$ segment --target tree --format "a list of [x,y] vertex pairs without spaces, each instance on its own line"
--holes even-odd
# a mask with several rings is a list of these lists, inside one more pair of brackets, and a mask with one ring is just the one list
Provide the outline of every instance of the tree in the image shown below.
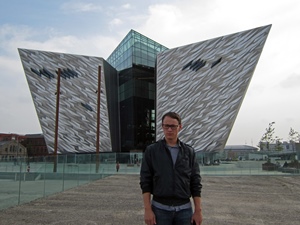
[[278,151],[282,151],[283,149],[281,138],[280,138],[276,136],[275,139],[275,150]]
[[264,146],[265,144],[268,151],[270,150],[269,145],[271,143],[275,141],[274,136],[273,138],[275,128],[272,126],[276,123],[275,122],[271,122],[271,124],[270,122],[268,128],[266,128],[266,132],[263,135],[259,143],[259,145],[260,149],[264,149]]
[[295,143],[297,143],[298,141],[298,144],[300,140],[300,136],[299,132],[296,131],[292,128],[290,128],[289,137],[289,141],[292,145],[293,151],[295,150]]
[[299,142],[300,138],[300,136],[299,132],[296,131],[292,128],[290,128],[289,136],[289,140],[295,142]]

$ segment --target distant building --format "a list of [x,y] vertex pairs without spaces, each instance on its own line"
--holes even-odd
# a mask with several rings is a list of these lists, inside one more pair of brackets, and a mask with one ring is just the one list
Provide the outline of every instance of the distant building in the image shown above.
[[226,145],[223,151],[219,152],[222,157],[222,159],[233,160],[249,160],[249,154],[252,153],[256,153],[259,149],[259,148],[247,145]]
[[300,158],[300,143],[295,143],[296,150],[297,156],[297,160],[299,160]]
[[25,147],[17,141],[15,140],[3,140],[5,141],[0,141],[0,161],[14,161],[16,164],[18,160],[19,162],[19,158],[27,158],[27,154],[26,147]]
[[22,142],[25,138],[25,135],[22,135],[10,133],[6,134],[7,133],[0,133],[0,161],[13,161],[16,163],[19,158],[27,157],[27,154],[26,147],[21,144],[21,140]]
[[25,135],[26,138],[21,142],[23,146],[25,146],[27,149],[27,153],[29,158],[36,158],[45,156],[49,155],[48,152],[47,147],[43,134],[29,134]]
[[292,141],[288,142],[286,141],[282,141],[284,142],[273,143],[261,142],[260,145],[260,150],[263,151],[270,151],[287,152],[296,152],[296,145],[297,143]]
[[43,134],[28,134],[24,135],[14,134],[9,134],[1,133],[0,136],[0,160],[9,161],[22,157],[35,158],[41,157],[49,155],[47,149],[47,147]]
[[299,159],[300,153],[300,147],[299,149],[300,143],[292,141],[288,142],[286,141],[282,141],[284,142],[270,143],[264,142],[260,142],[260,149],[259,154],[264,154],[268,155],[269,158],[274,159],[288,160]]
[[6,141],[17,140],[15,141],[20,142],[26,139],[26,137],[27,136],[18,134],[12,133],[0,133],[0,141]]

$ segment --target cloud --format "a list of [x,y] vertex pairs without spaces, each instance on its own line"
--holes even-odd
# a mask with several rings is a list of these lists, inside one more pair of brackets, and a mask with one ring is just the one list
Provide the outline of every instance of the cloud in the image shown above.
[[112,22],[111,20],[109,24],[112,26],[118,26],[123,24],[123,21],[120,19],[116,18],[112,20]]
[[[79,37],[71,35],[65,35],[60,33],[55,30],[47,28],[38,31],[28,27],[18,26],[2,26],[0,29],[0,56],[2,62],[13,59],[14,60],[19,61],[18,48],[32,49],[46,51],[67,53],[74,54],[90,55],[102,57],[108,57],[109,55],[114,49],[118,43],[117,37],[112,37],[108,35],[99,35],[101,34],[82,36],[84,37]],[[2,68],[7,67],[11,64],[4,63]],[[9,67],[13,70],[14,66]]]
[[71,2],[64,3],[62,4],[61,9],[66,12],[100,12],[104,9],[103,8],[101,5],[93,3],[81,2],[77,2],[69,1]]
[[286,89],[295,88],[300,88],[300,74],[293,74],[287,77],[282,81],[281,81],[280,85],[281,87]]
[[145,35],[163,45],[169,48],[178,46],[178,43],[184,43],[183,39],[187,44],[189,38],[184,35],[187,31],[187,30],[191,29],[191,24],[186,22],[187,18],[184,18],[182,11],[178,7],[174,5],[162,4],[157,4],[149,6],[147,14],[143,16],[141,14],[138,21],[140,21],[139,25],[135,30]]
[[131,9],[132,8],[130,4],[128,3],[123,5],[122,4],[122,8],[127,9]]
[[[13,57],[1,56],[0,54],[0,60],[1,76],[1,80],[0,85],[7,79],[12,77],[15,79],[16,74],[18,74],[21,70],[22,68],[18,67],[21,66],[19,58]],[[16,48],[15,51],[17,52]]]
[[20,41],[22,40],[26,40],[31,37],[35,36],[35,31],[26,26],[15,26],[7,25],[8,24],[0,26],[0,54],[2,54],[8,56],[16,55],[16,52],[15,43]]
[[[229,15],[228,14],[226,19],[232,20],[232,23],[225,23],[223,19],[219,19],[222,13],[220,6],[221,3],[217,1],[209,1],[209,3],[204,1],[193,1],[188,3],[181,1],[176,4],[156,4],[148,6],[148,11],[147,18],[140,28],[140,32],[162,44],[167,43],[167,47],[172,48],[217,37],[240,31],[242,30],[235,24],[237,23],[236,17]],[[243,30],[248,26],[244,23]],[[158,30],[160,32],[152,32]],[[249,26],[249,29],[254,27]],[[228,7],[225,3],[226,8]]]

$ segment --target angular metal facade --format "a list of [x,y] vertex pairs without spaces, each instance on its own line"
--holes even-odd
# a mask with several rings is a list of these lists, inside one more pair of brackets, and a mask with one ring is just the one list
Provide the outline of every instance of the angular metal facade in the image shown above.
[[[58,153],[71,153],[96,152],[97,119],[98,85],[98,69],[101,65],[101,83],[100,106],[100,144],[99,151],[112,151],[112,148],[119,149],[119,136],[118,132],[119,128],[119,114],[117,90],[118,88],[116,70],[107,63],[102,58],[40,51],[23,49],[18,49],[33,100],[49,153],[54,152],[56,115],[57,73],[59,67],[61,69],[58,132]],[[108,109],[108,102],[110,106]]]
[[192,145],[196,151],[210,152],[222,150],[225,145],[243,100],[271,27],[271,25],[261,27],[225,36],[168,50],[159,53],[157,57],[157,95],[156,99],[157,103],[156,107],[157,111],[156,120],[157,127],[156,132],[156,139],[162,138],[163,134],[161,127],[161,119],[163,114],[169,111],[174,111],[180,114],[183,120],[183,128],[180,134],[180,139]]
[[[167,48],[136,32],[132,31],[128,34],[108,59],[109,63],[99,57],[95,57],[22,49],[18,49],[33,100],[49,153],[54,152],[56,113],[57,71],[61,69],[60,93],[58,129],[58,154],[96,152],[97,132],[98,76],[98,67],[101,66],[100,117],[100,151],[116,151],[137,149],[138,145],[142,148],[155,138],[160,139],[163,135],[161,127],[161,116],[168,111],[176,111],[183,117],[183,129],[180,134],[180,139],[192,145],[196,151],[209,152],[223,150],[240,108],[271,27],[269,25],[225,36],[168,50]],[[157,53],[156,72],[154,66],[154,59]]]

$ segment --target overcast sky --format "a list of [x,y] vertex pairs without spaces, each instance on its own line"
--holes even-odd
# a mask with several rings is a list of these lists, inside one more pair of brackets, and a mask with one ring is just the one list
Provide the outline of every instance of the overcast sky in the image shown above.
[[102,57],[107,58],[131,29],[135,30],[144,35],[169,48],[173,48],[230,34],[266,25],[273,24],[244,100],[228,140],[227,144],[246,144],[256,146],[269,123],[275,121],[275,135],[287,141],[290,128],[300,132],[300,40],[300,0],[254,0],[250,1],[234,0],[153,0],[146,1],[138,0],[133,1],[113,0],[108,1],[96,0],[50,0],[11,0],[7,1],[1,0],[0,6],[0,133],[14,133],[25,134],[42,133],[18,53],[18,48],[22,48]]

